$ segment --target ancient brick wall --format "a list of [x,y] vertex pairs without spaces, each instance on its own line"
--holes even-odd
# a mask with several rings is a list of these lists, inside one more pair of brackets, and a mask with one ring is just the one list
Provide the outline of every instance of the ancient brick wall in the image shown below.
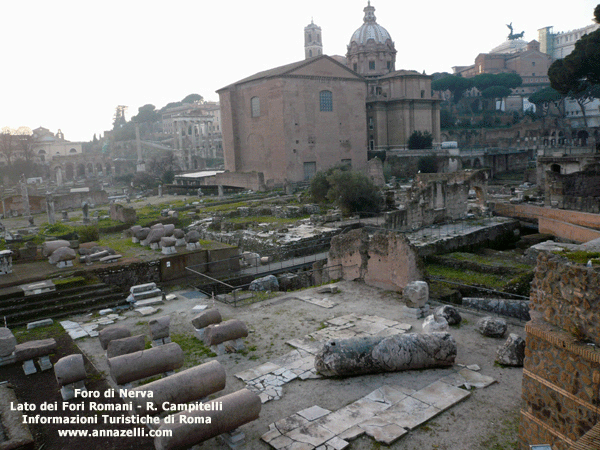
[[541,313],[543,320],[563,330],[585,338],[600,346],[600,274],[597,268],[589,268],[582,265],[568,262],[563,258],[547,253],[540,253],[538,258],[531,290],[530,305],[531,310]]
[[597,346],[600,342],[600,275],[597,269],[570,263],[557,256],[543,253],[539,255],[530,301],[532,320],[526,326],[527,339],[522,390],[523,401],[519,437],[520,449],[527,450],[531,444],[550,444],[553,450],[568,450],[600,420],[600,353]]

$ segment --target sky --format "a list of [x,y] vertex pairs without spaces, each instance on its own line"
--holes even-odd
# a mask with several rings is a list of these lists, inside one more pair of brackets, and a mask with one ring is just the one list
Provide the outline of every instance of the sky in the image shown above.
[[[305,0],[292,2],[281,0],[160,0],[0,0],[3,17],[0,36],[5,52],[2,65],[0,100],[0,127],[45,127],[55,133],[60,128],[69,141],[89,141],[110,128],[117,105],[127,105],[127,120],[142,106],[150,103],[158,109],[193,93],[201,94],[205,100],[218,101],[216,90],[261,71],[304,59],[304,27],[312,21],[321,27],[324,53],[328,55],[344,55],[353,32],[362,25],[366,0]],[[478,53],[485,53],[505,41],[509,31],[506,25],[512,23],[515,34],[523,31],[526,42],[538,38],[538,29],[552,25],[557,33],[591,25],[597,0],[558,1],[506,0],[491,3],[478,0],[425,0],[421,1],[371,0],[378,21],[391,35],[397,51],[396,68],[426,72],[452,72],[452,66],[471,65]]]

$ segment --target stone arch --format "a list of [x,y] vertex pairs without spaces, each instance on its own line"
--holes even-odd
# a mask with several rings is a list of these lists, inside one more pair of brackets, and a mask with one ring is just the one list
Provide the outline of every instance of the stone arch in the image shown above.
[[555,164],[557,163],[550,165],[550,171],[554,173],[561,173],[561,168],[560,164]]
[[77,150],[75,148],[71,148],[69,151],[69,154],[73,154],[77,153]]

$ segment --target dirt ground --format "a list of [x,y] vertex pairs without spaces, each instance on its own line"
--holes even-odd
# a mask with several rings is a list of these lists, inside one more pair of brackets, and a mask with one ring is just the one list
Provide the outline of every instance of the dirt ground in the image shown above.
[[[498,382],[486,388],[474,390],[471,396],[400,439],[388,448],[397,450],[450,449],[511,449],[516,437],[521,396],[522,369],[516,368],[503,368],[494,364],[495,352],[505,339],[484,338],[476,329],[476,322],[482,316],[461,310],[462,326],[450,328],[459,348],[455,364],[480,365],[482,374],[493,377]],[[273,299],[236,308],[218,302],[214,303],[225,320],[235,318],[245,322],[250,330],[246,354],[228,354],[205,359],[201,362],[217,359],[227,371],[227,386],[218,396],[242,389],[246,385],[233,375],[272,360],[293,350],[285,341],[302,337],[323,327],[325,320],[351,313],[374,315],[412,325],[412,331],[420,333],[422,320],[415,320],[404,317],[401,311],[402,303],[398,294],[373,288],[354,282],[340,282],[340,293],[332,295],[317,294],[315,289],[302,291],[302,295],[313,292],[316,297],[327,297],[338,304],[329,310],[298,299],[294,293],[283,294]],[[259,420],[241,427],[246,434],[249,449],[266,449],[271,448],[259,438],[268,430],[269,424],[314,405],[334,411],[364,396],[385,384],[405,387],[418,390],[454,371],[456,369],[433,369],[371,375],[338,379],[324,379],[294,380],[284,385],[282,398],[263,404]],[[133,334],[148,334],[147,323],[152,317],[171,315],[171,334],[192,334],[191,318],[197,313],[191,311],[196,304],[214,304],[211,299],[188,299],[179,294],[179,299],[160,305],[158,313],[143,317],[133,310],[122,314],[118,323],[129,327]],[[109,374],[104,354],[97,338],[85,338],[75,342],[102,374]],[[352,442],[350,448],[354,450],[363,450],[380,448],[377,442],[366,435]],[[516,333],[524,337],[523,323],[509,321],[509,333]],[[221,450],[228,448],[214,439],[204,444],[204,448]],[[82,321],[87,317],[73,318]]]

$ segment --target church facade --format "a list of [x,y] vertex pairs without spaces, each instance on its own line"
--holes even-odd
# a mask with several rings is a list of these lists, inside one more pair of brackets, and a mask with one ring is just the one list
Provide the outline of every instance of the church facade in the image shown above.
[[273,186],[309,180],[317,172],[341,164],[346,164],[359,171],[366,171],[368,150],[390,151],[406,149],[409,136],[415,131],[430,132],[435,143],[440,142],[440,100],[432,97],[431,77],[414,71],[395,70],[397,52],[389,33],[375,21],[375,9],[369,4],[364,9],[363,25],[353,33],[345,57],[322,55],[322,30],[313,23],[305,28],[305,60],[258,73],[219,90],[222,122],[225,169],[232,172],[263,172],[266,186]]

